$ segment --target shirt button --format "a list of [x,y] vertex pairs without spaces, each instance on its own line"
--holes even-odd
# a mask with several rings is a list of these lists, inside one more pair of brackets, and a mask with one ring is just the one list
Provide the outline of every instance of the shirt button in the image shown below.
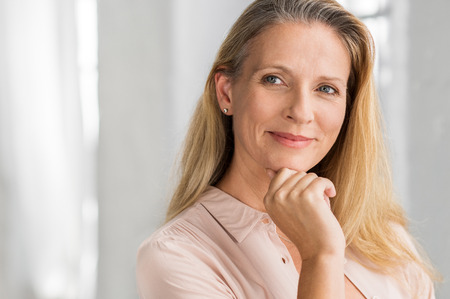
[[380,299],[380,297],[378,296],[373,296],[372,299]]
[[286,260],[283,256],[281,259],[284,264],[286,264],[287,261]]

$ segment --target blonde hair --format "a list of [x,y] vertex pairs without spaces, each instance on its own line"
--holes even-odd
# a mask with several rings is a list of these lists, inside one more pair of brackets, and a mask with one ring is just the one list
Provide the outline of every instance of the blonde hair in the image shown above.
[[406,223],[404,212],[394,199],[388,156],[384,145],[379,106],[373,80],[374,47],[372,37],[364,24],[335,1],[329,0],[257,0],[247,8],[233,26],[220,49],[206,83],[205,90],[195,110],[185,142],[180,168],[181,172],[180,182],[173,195],[167,214],[167,221],[173,218],[196,201],[209,185],[214,185],[222,178],[233,157],[234,139],[232,128],[232,118],[221,113],[216,97],[215,74],[221,71],[231,78],[239,76],[241,67],[248,53],[249,45],[254,38],[270,26],[290,22],[300,22],[308,24],[320,22],[330,26],[340,37],[351,57],[351,70],[348,82],[347,110],[343,126],[335,144],[323,160],[311,170],[321,176],[329,178],[335,184],[338,194],[332,202],[332,210],[340,223],[348,244],[376,265],[379,271],[386,272],[409,262],[416,263],[430,274],[429,269],[404,241],[399,240],[392,228],[393,223],[405,227]]

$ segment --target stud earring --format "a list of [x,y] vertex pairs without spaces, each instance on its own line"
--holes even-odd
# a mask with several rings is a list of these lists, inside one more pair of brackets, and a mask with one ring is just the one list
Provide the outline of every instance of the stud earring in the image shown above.
[[224,108],[223,111],[225,114],[229,111],[227,108]]

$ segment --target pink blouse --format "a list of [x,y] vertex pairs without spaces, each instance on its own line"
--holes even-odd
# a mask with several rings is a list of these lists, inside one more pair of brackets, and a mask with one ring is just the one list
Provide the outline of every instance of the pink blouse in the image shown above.
[[[142,244],[138,252],[137,269],[137,283],[141,299],[160,298],[181,298],[185,299],[202,298],[277,298],[282,299],[297,298],[298,274],[288,251],[277,234],[275,225],[267,214],[256,210],[214,187],[209,187],[196,203],[158,230]],[[367,298],[384,298],[388,299],[413,298],[395,279],[375,272],[363,267],[358,261],[364,261],[355,256],[349,247],[346,251],[345,275],[361,292]],[[418,287],[412,291],[416,298],[434,298],[433,284],[427,276],[415,267],[405,267],[404,275]]]

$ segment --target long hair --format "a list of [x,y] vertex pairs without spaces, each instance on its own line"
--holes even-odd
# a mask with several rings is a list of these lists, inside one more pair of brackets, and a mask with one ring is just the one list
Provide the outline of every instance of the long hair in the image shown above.
[[300,22],[308,24],[319,22],[327,25],[335,31],[347,49],[351,60],[351,68],[347,86],[347,104],[346,115],[339,136],[328,154],[311,170],[321,176],[329,178],[335,184],[338,194],[331,203],[333,212],[342,227],[348,245],[371,261],[381,271],[387,273],[399,266],[412,262],[417,264],[430,274],[429,269],[404,241],[399,240],[391,225],[407,226],[403,210],[394,200],[390,166],[384,142],[380,110],[373,80],[374,51],[373,40],[366,26],[358,19],[333,0],[256,0],[246,9],[230,30],[219,51],[207,80],[204,92],[196,107],[185,142],[180,168],[180,180],[170,203],[166,220],[169,221],[196,201],[209,185],[214,185],[222,178],[232,159],[234,146],[234,137],[232,127],[232,118],[221,113],[216,97],[215,74],[222,71],[232,79],[238,77],[252,40],[270,26],[292,22]]

